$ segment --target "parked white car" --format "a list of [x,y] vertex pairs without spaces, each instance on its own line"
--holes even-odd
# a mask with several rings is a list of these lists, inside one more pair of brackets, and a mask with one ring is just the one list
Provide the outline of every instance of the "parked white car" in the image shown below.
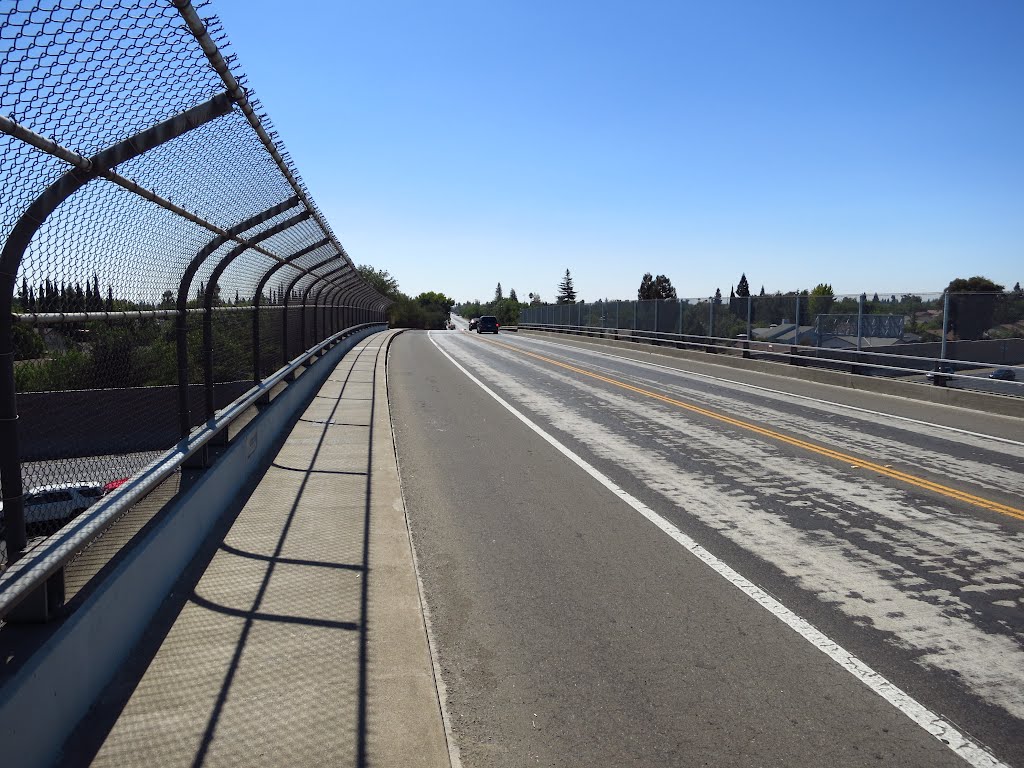
[[26,527],[37,529],[45,527],[48,532],[56,529],[57,525],[62,525],[82,512],[104,495],[103,483],[96,482],[81,482],[38,486],[31,488],[25,493],[24,508]]

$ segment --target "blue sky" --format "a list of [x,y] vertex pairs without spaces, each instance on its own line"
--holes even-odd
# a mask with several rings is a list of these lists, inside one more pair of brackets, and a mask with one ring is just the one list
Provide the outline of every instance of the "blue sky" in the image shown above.
[[581,299],[634,298],[644,272],[668,275],[682,297],[728,291],[744,271],[753,290],[793,290],[829,282],[837,293],[937,292],[953,278],[981,274],[1010,287],[1024,275],[1024,4],[1018,0],[691,2],[336,2],[216,0],[202,12],[220,15],[239,65],[286,143],[307,185],[354,261],[389,270],[407,294],[436,289],[458,300],[492,298],[496,284],[552,300],[567,267]]

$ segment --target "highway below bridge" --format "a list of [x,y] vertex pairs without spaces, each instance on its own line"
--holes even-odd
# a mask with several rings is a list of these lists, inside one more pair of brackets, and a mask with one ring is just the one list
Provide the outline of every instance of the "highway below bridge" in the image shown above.
[[482,335],[458,331],[405,332],[390,347],[388,381],[399,466],[449,734],[463,766],[547,765],[915,766],[1024,764],[1024,449],[1021,420],[556,337],[509,333]]

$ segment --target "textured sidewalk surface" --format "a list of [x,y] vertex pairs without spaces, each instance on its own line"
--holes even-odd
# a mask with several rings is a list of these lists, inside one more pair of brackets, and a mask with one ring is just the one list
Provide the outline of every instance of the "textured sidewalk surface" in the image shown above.
[[385,368],[389,332],[371,336],[346,355],[304,413],[198,579],[181,602],[181,607],[105,738],[93,736],[97,746],[69,760],[99,766],[198,766],[303,765],[446,766],[450,763],[425,632],[392,439]]

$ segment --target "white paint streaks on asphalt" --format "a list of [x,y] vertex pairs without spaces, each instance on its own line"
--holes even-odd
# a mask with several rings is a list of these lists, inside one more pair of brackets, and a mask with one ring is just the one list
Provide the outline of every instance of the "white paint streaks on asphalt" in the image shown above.
[[[810,439],[843,446],[845,450],[875,456],[880,463],[890,462],[938,476],[960,475],[971,478],[973,483],[984,488],[1024,496],[1024,443],[994,441],[986,436],[917,422],[909,423],[894,419],[884,414],[853,410],[841,405],[801,398],[796,409],[791,395],[767,389],[757,389],[757,400],[744,399],[744,417],[759,424],[802,435]],[[751,394],[748,386],[719,379],[713,381],[717,391],[685,385],[687,379],[707,380],[709,377],[656,365],[661,376],[658,383],[659,392],[716,410],[736,410],[736,397],[726,393]],[[650,379],[602,364],[607,355],[571,347],[559,347],[587,360],[586,365],[591,370],[639,386],[650,386]],[[924,447],[922,438],[970,447],[986,452],[986,460],[959,458],[953,466],[947,454]],[[864,429],[865,424],[894,435],[883,436]],[[664,380],[664,373],[680,380],[677,384]],[[1001,457],[993,460],[992,453]]]
[[[554,447],[719,574],[797,632],[808,641],[923,728],[941,740],[972,766],[999,766],[1004,765],[943,720],[716,557],[666,519],[626,492],[593,466],[574,453],[507,402],[464,367],[431,336],[432,341],[446,357],[493,398]],[[500,381],[503,388],[555,426],[579,437],[581,430],[586,434],[580,438],[594,452],[620,462],[632,454],[640,455],[635,445],[600,425],[581,416],[579,411],[570,412],[565,403],[532,392],[528,386],[505,371],[499,372],[476,356],[472,367],[493,381]],[[705,504],[722,506],[718,496],[706,494],[693,474],[681,473],[678,467],[659,459],[659,471],[647,474],[647,482],[665,497],[676,497],[676,487],[685,485],[685,497],[689,507]],[[814,568],[817,546],[807,547],[798,532],[785,530],[778,519],[771,520],[763,514],[753,527],[769,535],[775,527],[779,542],[799,553]],[[636,471],[649,462],[632,461],[630,469]],[[732,506],[737,498],[731,497],[727,506]],[[444,348],[453,349],[453,344],[445,343]],[[758,511],[749,506],[746,511]]]

